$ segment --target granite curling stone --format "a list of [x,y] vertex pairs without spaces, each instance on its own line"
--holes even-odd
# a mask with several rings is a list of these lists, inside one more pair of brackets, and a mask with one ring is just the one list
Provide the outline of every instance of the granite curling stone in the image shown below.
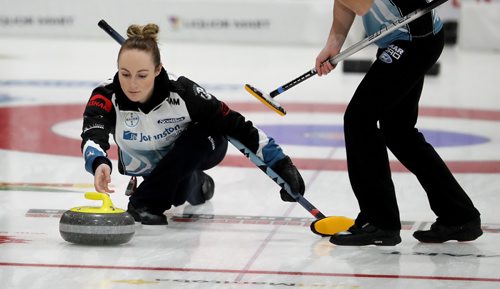
[[102,207],[75,207],[63,213],[59,223],[59,230],[62,237],[65,241],[72,243],[88,245],[116,245],[125,243],[131,240],[135,232],[135,223],[134,219],[129,213],[124,210],[114,207],[108,194],[93,192],[87,192],[84,197],[91,200],[103,200]]

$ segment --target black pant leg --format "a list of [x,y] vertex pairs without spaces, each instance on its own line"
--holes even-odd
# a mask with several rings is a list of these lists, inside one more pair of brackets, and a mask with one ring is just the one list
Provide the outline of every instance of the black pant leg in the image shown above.
[[[397,41],[388,50],[382,49],[378,51],[378,58],[372,66],[358,87],[348,106],[344,118],[344,129],[347,155],[348,171],[353,190],[358,200],[360,211],[357,222],[369,222],[383,229],[400,229],[399,212],[387,154],[388,143],[385,128],[388,123],[394,122],[416,123],[418,112],[418,104],[422,88],[425,73],[437,60],[443,48],[442,43],[442,33],[429,38],[425,43],[421,40],[407,41]],[[395,110],[400,113],[394,115]]]
[[201,193],[201,179],[197,176],[200,171],[212,168],[222,161],[227,151],[227,139],[223,136],[206,127],[196,124],[189,128],[176,142],[171,151],[168,152],[151,173],[139,186],[136,191],[130,198],[130,202],[136,207],[146,207],[152,211],[158,213],[162,213],[173,205],[179,205],[185,202],[189,194],[196,193]]

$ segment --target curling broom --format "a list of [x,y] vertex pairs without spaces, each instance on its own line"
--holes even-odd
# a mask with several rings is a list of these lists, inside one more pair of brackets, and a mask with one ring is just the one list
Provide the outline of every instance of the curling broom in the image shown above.
[[[435,0],[422,7],[404,16],[389,24],[382,29],[360,41],[338,54],[328,60],[332,65],[336,65],[350,56],[399,28],[415,20],[436,8],[449,0]],[[274,100],[275,97],[292,87],[304,81],[317,74],[315,67],[300,76],[276,89],[268,94],[263,92],[251,85],[245,83],[245,89],[252,95],[281,116],[285,115],[286,111],[279,103]]]

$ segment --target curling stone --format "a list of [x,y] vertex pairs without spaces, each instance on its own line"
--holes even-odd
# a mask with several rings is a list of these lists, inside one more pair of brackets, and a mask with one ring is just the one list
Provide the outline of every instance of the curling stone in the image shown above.
[[78,244],[91,245],[115,245],[125,243],[131,240],[135,232],[135,223],[134,219],[129,213],[124,210],[114,207],[108,194],[93,192],[87,192],[84,197],[90,200],[103,200],[102,207],[75,207],[63,213],[59,223],[60,234],[65,241]]

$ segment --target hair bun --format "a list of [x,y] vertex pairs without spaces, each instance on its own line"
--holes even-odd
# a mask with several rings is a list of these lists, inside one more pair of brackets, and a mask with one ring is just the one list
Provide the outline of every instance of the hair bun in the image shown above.
[[127,36],[130,38],[152,38],[156,43],[158,39],[159,27],[158,25],[149,23],[151,24],[148,24],[143,26],[134,24],[129,26],[127,30]]

